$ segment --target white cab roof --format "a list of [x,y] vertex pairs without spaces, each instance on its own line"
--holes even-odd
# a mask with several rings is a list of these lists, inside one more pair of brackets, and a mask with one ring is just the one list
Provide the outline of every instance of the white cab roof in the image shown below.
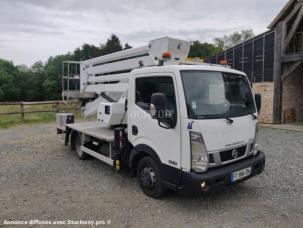
[[202,64],[200,65],[170,65],[164,66],[146,67],[142,68],[133,70],[133,74],[137,75],[139,74],[158,73],[164,72],[171,73],[176,71],[185,70],[193,70],[210,71],[219,72],[232,73],[234,74],[247,75],[243,72],[239,71],[225,67],[217,65],[206,64]]

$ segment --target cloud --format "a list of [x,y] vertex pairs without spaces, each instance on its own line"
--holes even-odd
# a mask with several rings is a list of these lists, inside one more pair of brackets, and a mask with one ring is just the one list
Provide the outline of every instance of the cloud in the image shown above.
[[238,0],[220,1],[198,0],[156,0],[152,1],[144,0],[85,0],[53,0],[49,1],[33,0],[0,0],[0,58],[5,58],[13,61],[18,64],[24,63],[30,65],[36,61],[41,60],[45,61],[49,56],[71,51],[85,42],[97,45],[105,42],[111,33],[117,34],[123,42],[127,42],[134,46],[145,45],[149,40],[159,37],[168,35],[189,40],[198,40],[211,42],[215,37],[238,30],[253,28],[256,34],[265,31],[267,26],[286,2],[286,0],[254,0],[248,1]]

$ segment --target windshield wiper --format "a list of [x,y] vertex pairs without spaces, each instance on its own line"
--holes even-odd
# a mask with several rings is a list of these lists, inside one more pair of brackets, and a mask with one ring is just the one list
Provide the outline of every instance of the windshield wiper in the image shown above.
[[259,118],[255,115],[256,114],[251,113],[250,114],[253,118],[255,120]]
[[217,118],[215,119],[220,118],[224,118],[224,116],[220,114],[216,114],[210,115],[212,114],[207,114],[205,115],[195,115],[196,118],[200,118],[204,119],[211,118]]
[[222,118],[227,120],[229,124],[231,124],[235,121],[230,118],[224,115],[220,114],[215,114],[213,115],[196,115],[196,118],[204,118],[202,119],[211,118]]
[[230,124],[234,123],[234,119],[233,121],[232,119],[228,117],[224,117],[228,122]]

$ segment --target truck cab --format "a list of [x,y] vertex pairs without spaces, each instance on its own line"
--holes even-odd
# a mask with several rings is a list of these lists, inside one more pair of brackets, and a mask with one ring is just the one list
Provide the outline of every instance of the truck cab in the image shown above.
[[[223,67],[207,65],[190,66],[186,65],[154,67],[134,70],[129,84],[128,103],[128,126],[127,130],[129,143],[134,147],[130,161],[130,167],[136,169],[140,185],[145,193],[152,196],[157,196],[163,193],[162,189],[168,188],[182,192],[197,193],[202,193],[245,180],[264,171],[265,157],[256,144],[256,138],[258,127],[258,112],[259,104],[256,105],[247,76],[242,72]],[[142,154],[148,156],[153,162],[148,161],[141,165]],[[157,188],[157,184],[164,185]]]

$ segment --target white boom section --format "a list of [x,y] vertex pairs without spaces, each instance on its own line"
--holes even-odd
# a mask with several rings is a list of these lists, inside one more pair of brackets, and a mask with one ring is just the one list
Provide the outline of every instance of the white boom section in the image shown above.
[[147,46],[125,50],[103,56],[80,62],[80,93],[95,93],[97,96],[96,100],[86,104],[85,108],[83,110],[84,116],[89,116],[95,114],[97,111],[99,104],[103,102],[110,102],[107,98],[103,96],[105,94],[117,102],[122,98],[125,98],[127,94],[128,82],[131,70],[141,67],[156,66],[162,59],[162,54],[165,52],[170,52],[171,56],[170,60],[165,62],[165,64],[178,64],[188,56],[190,46],[189,42],[177,39],[166,37],[150,41]]

